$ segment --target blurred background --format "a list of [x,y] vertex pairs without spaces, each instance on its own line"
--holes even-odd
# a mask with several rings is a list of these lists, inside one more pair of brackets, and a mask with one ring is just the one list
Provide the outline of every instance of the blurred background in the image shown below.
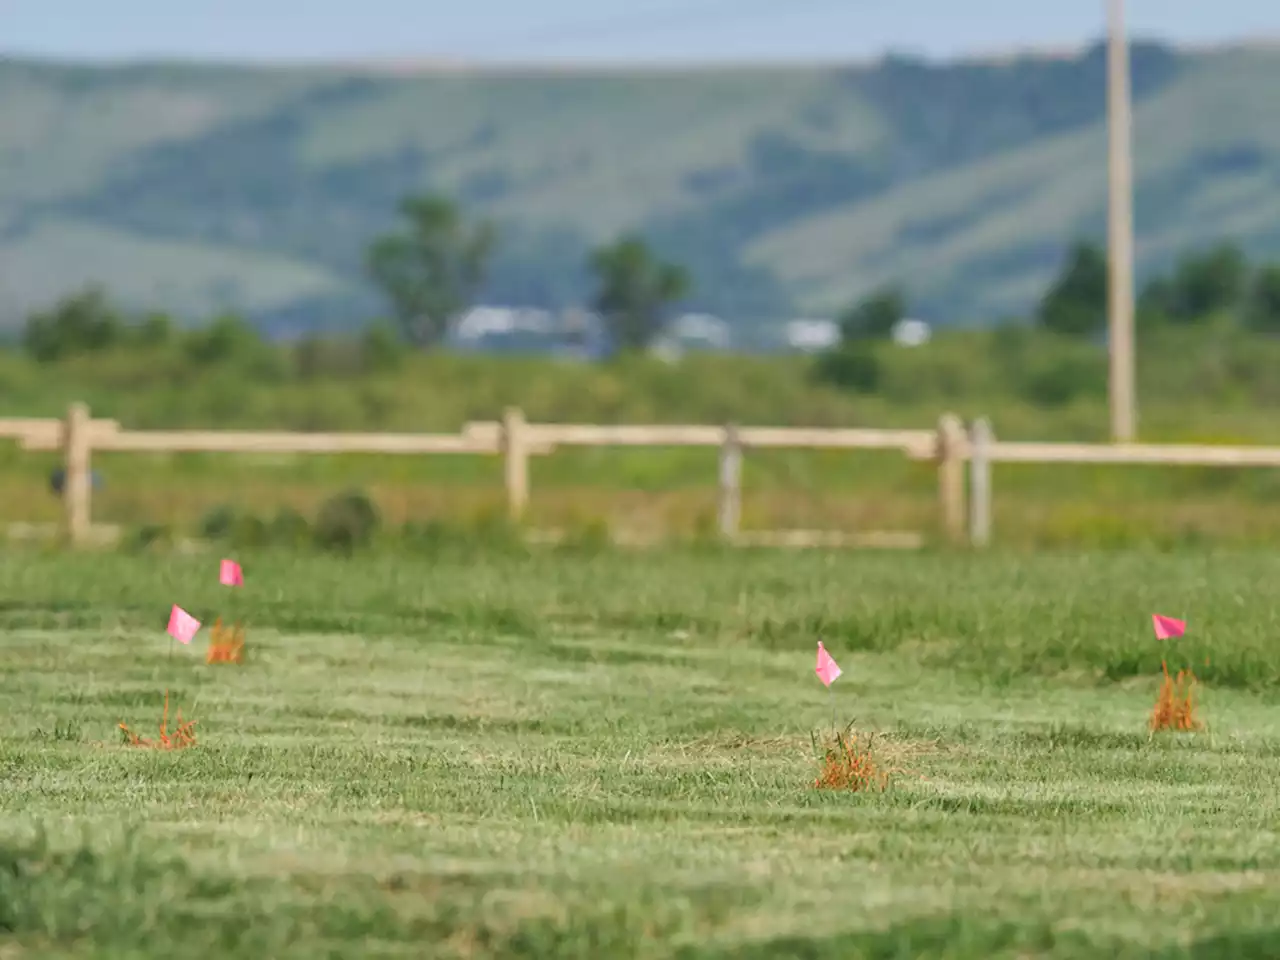
[[[720,0],[524,0],[324,2],[9,0],[0,41],[0,417],[62,417],[73,399],[131,428],[452,431],[516,404],[535,422],[932,427],[942,411],[991,418],[1001,439],[1106,440],[1113,434],[1108,403],[1108,19],[1102,0],[900,0]],[[1280,144],[1280,12],[1261,0],[1130,0],[1126,5],[1132,120],[1135,370],[1140,440],[1215,444],[1280,442]],[[435,523],[472,535],[502,515],[501,466],[492,458],[261,457],[129,454],[96,456],[95,520],[147,531],[145,539],[296,531],[340,491],[361,491],[387,528]],[[1280,529],[1280,484],[1270,470],[1002,466],[996,523],[1006,541],[1038,545],[1270,541]],[[564,528],[704,530],[715,513],[715,450],[564,451],[535,461],[531,522]],[[936,498],[932,467],[889,454],[751,453],[743,508],[745,527],[927,528]],[[49,480],[59,458],[0,445],[0,521],[45,522],[60,514]]]

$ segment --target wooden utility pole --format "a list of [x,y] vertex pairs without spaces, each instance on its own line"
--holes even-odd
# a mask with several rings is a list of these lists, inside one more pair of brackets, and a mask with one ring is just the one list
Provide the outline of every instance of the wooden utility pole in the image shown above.
[[1123,0],[1108,0],[1108,49],[1107,64],[1108,112],[1108,169],[1109,191],[1108,218],[1109,305],[1108,310],[1109,349],[1109,399],[1112,442],[1133,442],[1136,433],[1134,335],[1134,262],[1131,103],[1128,47],[1125,24]]

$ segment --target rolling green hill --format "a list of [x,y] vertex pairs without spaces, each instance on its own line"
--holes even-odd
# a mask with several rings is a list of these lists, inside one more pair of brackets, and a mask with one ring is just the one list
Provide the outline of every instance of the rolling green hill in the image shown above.
[[[560,72],[443,71],[397,74],[314,68],[282,69],[157,64],[106,68],[6,60],[0,70],[0,326],[13,327],[30,310],[88,281],[101,281],[125,301],[193,314],[240,308],[270,327],[350,325],[379,308],[360,276],[363,245],[391,223],[396,202],[411,190],[440,189],[505,226],[488,300],[561,305],[586,293],[582,257],[592,244],[634,227],[695,270],[699,305],[745,321],[832,310],[884,280],[908,282],[918,314],[937,322],[965,324],[1027,309],[1056,267],[1065,244],[1079,234],[1101,235],[1105,205],[1104,55],[1097,47],[1077,57],[936,65],[898,58],[850,68]],[[1280,51],[1244,49],[1191,53],[1138,44],[1133,57],[1141,267],[1161,268],[1179,252],[1229,234],[1257,256],[1280,251]]]

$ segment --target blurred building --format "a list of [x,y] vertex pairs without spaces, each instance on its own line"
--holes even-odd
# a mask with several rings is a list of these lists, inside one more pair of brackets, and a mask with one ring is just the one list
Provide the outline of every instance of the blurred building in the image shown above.
[[818,319],[795,319],[788,322],[785,327],[786,344],[790,349],[808,353],[821,352],[835,346],[840,340],[840,327],[835,321]]

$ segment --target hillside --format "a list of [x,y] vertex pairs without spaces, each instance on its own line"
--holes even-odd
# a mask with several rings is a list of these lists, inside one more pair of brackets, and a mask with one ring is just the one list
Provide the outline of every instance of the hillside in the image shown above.
[[[224,308],[244,309],[269,328],[350,325],[378,308],[360,277],[363,244],[390,224],[395,202],[410,190],[441,189],[505,225],[505,240],[488,299],[557,305],[583,295],[582,255],[593,244],[625,228],[639,228],[698,275],[699,305],[743,321],[834,309],[879,281],[909,280],[917,313],[938,323],[972,322],[1026,309],[1055,268],[1065,243],[1080,233],[1101,234],[1105,207],[1104,56],[1096,48],[1075,58],[939,65],[894,58],[866,67],[667,72],[359,74],[349,70],[156,65],[93,67],[5,61],[0,75],[0,326],[14,327],[27,311],[89,280],[103,281],[124,300],[196,315]],[[1269,92],[1280,80],[1280,51],[1244,50],[1186,53],[1140,44],[1133,56],[1141,265],[1156,269],[1188,247],[1231,234],[1258,255],[1280,253],[1280,103]]]

